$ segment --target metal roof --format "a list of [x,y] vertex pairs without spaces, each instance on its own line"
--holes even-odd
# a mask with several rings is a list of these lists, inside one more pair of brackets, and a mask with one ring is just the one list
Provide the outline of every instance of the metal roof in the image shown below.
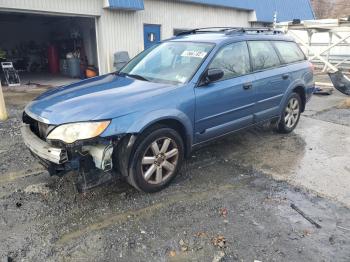
[[[204,5],[215,6],[255,11],[256,15],[256,22],[272,22],[273,20],[274,12],[277,11],[277,21],[279,22],[290,21],[294,19],[311,20],[315,18],[314,15],[310,0],[178,0],[180,1]],[[144,9],[144,0],[107,0],[108,4],[106,7],[113,9],[142,10]]]
[[256,14],[256,21],[261,22],[272,22],[273,20],[274,12],[277,11],[277,22],[290,21],[296,19],[307,20],[311,20],[315,18],[314,15],[310,0],[182,0],[182,1],[195,3],[207,5],[218,6],[250,10],[255,10]]

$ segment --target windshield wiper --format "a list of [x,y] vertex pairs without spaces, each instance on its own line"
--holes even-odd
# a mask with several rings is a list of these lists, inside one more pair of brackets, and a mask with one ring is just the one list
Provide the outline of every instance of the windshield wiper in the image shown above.
[[126,76],[140,80],[145,81],[150,81],[150,80],[140,75],[134,74],[130,74],[124,73]]

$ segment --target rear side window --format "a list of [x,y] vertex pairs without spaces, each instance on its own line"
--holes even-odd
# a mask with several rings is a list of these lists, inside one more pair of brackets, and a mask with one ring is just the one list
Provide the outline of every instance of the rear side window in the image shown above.
[[246,42],[237,42],[235,43],[229,44],[224,47],[220,50],[218,52],[214,58],[209,66],[209,69],[219,69],[223,70],[224,74],[223,78],[219,80],[223,80],[244,75],[250,72],[250,67],[249,54]]
[[275,67],[280,65],[280,63],[279,58],[272,45],[269,41],[249,41],[248,43],[251,53],[251,55],[254,71],[262,70]]
[[283,63],[291,63],[299,61],[305,60],[305,56],[301,50],[295,42],[289,42],[279,41],[275,41],[274,44],[280,54],[283,61]]

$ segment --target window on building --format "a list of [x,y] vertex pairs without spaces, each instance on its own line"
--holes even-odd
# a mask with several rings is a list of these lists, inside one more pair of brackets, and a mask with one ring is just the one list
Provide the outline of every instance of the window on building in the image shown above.
[[274,49],[272,45],[269,41],[249,41],[248,43],[250,48],[253,65],[255,71],[260,70],[271,68],[280,65],[280,62],[277,54]]
[[299,61],[305,60],[305,56],[304,54],[299,47],[295,42],[275,41],[274,44],[279,52],[284,63],[291,63]]
[[238,43],[233,43],[226,46],[221,49],[216,55],[209,67],[211,69],[222,69],[224,72],[224,76],[221,80],[229,79],[235,77],[249,73],[250,69],[249,54],[246,42],[236,42]]

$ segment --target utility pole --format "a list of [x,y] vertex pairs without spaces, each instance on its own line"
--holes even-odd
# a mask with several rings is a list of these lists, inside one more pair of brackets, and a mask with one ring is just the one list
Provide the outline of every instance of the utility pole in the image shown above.
[[0,82],[0,121],[4,121],[8,119],[5,103],[4,98],[2,90],[1,81]]

